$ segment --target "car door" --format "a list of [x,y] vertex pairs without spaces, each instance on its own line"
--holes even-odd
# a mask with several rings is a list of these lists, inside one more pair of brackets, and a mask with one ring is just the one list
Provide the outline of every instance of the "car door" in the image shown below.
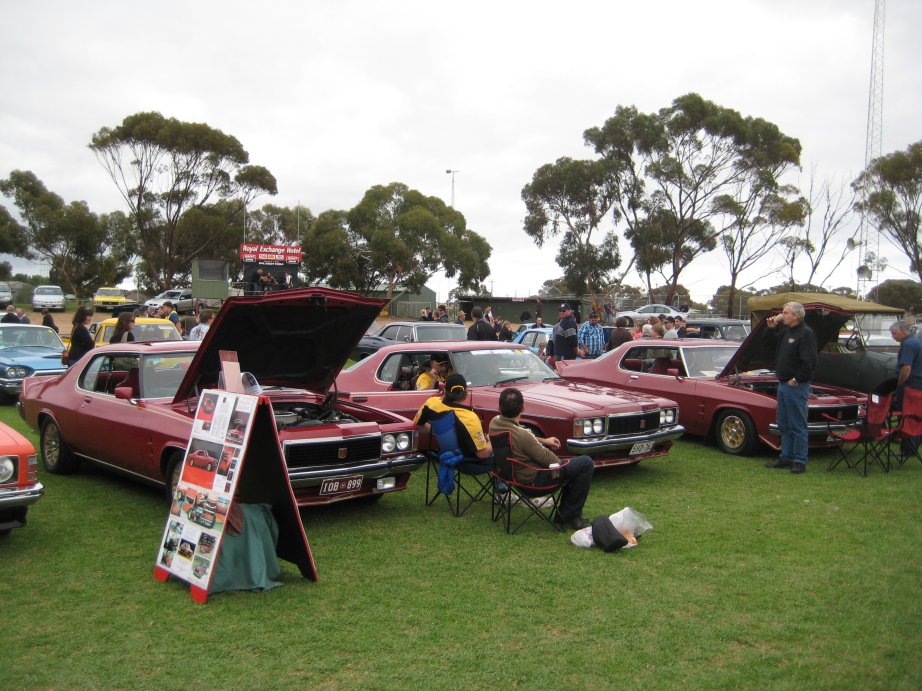
[[[645,342],[627,350],[618,365],[624,387],[639,392],[662,396],[673,400],[679,404],[680,412],[679,421],[692,433],[694,425],[700,426],[704,416],[704,402],[699,398],[698,383],[695,379],[685,376],[683,348],[674,346],[670,347]],[[678,376],[668,370],[678,370]]]
[[398,387],[398,381],[409,369],[416,373],[425,370],[432,355],[427,351],[408,351],[406,352],[392,352],[377,365],[374,384],[363,387],[363,391],[350,391],[351,400],[400,414],[412,420],[424,402],[438,392],[432,389],[418,391],[413,388],[402,390]]

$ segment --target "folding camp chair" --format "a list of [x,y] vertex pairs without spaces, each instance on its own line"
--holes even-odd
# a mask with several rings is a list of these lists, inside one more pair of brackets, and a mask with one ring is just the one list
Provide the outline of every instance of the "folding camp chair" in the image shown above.
[[891,410],[896,379],[891,379],[884,382],[868,395],[865,416],[858,425],[842,429],[842,421],[826,414],[822,414],[828,425],[827,438],[836,444],[838,453],[826,469],[831,472],[843,460],[847,466],[856,470],[864,476],[868,475],[869,466],[876,465],[885,472],[889,471],[888,448],[893,429],[891,422]]
[[922,436],[922,390],[904,388],[901,409],[892,413],[896,422],[887,445],[887,458],[889,468],[895,462],[898,467],[902,467],[908,459],[915,457],[922,462],[922,456],[916,447],[914,454],[906,455],[902,454],[902,444],[899,451],[894,451],[891,442],[901,442],[906,439]]
[[[540,485],[527,484],[520,481],[522,469],[531,468],[539,472],[548,470],[512,458],[511,432],[491,433],[490,438],[493,445],[495,469],[492,473],[494,492],[493,521],[500,521],[508,534],[514,533],[529,520],[536,516],[558,531],[565,529],[554,520],[557,508],[560,502],[564,484],[562,480]],[[515,506],[523,507],[524,518],[513,522],[512,511]],[[561,460],[561,467],[568,464],[570,460]]]
[[[458,518],[465,513],[473,503],[492,495],[492,481],[489,474],[493,469],[493,460],[464,455],[459,445],[456,425],[458,424],[455,414],[450,411],[428,418],[431,432],[428,456],[426,484],[426,505],[431,506],[440,495],[444,496],[453,515]],[[433,481],[436,485],[433,491]]]

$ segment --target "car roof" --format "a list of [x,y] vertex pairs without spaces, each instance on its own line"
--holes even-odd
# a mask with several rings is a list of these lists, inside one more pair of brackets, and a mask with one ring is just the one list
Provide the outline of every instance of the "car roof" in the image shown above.
[[201,341],[194,341],[176,340],[174,341],[134,341],[102,345],[95,349],[93,353],[106,352],[111,350],[116,351],[130,350],[134,352],[141,348],[147,353],[157,354],[161,353],[178,352],[196,351],[201,343]]
[[399,343],[383,347],[377,352],[384,353],[406,351],[420,351],[424,352],[435,350],[457,352],[476,350],[507,349],[512,350],[529,350],[527,346],[521,344],[496,341],[465,341],[436,341]]
[[[146,317],[136,317],[135,320],[137,324],[164,324],[173,326],[173,322],[167,319]],[[99,322],[98,321],[99,326],[105,326],[117,324],[118,317],[110,317]]]

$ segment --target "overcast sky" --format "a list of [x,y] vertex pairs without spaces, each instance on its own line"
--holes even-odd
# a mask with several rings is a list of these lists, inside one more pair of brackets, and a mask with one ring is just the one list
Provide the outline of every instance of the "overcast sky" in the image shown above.
[[[656,111],[684,93],[696,92],[720,105],[771,121],[803,145],[801,184],[815,166],[821,177],[848,182],[863,168],[874,0],[749,0],[634,2],[379,2],[241,2],[237,1],[149,2],[0,2],[0,94],[0,177],[15,169],[30,170],[67,201],[84,199],[97,214],[125,207],[116,189],[87,146],[93,133],[134,113],[153,110],[184,121],[204,122],[238,138],[255,164],[266,166],[278,179],[279,195],[255,202],[306,206],[314,212],[352,208],[370,186],[398,181],[451,203],[451,170],[455,170],[455,205],[492,245],[490,283],[496,295],[529,295],[545,280],[559,276],[555,245],[537,249],[521,228],[525,209],[519,193],[537,168],[562,156],[592,157],[581,141],[584,129],[602,125],[619,105],[634,105],[643,112]],[[922,3],[915,0],[887,2],[882,151],[887,154],[920,139]],[[680,279],[696,300],[706,300],[728,277],[720,253],[694,263]],[[908,261],[882,244],[894,267],[883,278],[905,278]],[[851,261],[835,279],[854,288],[856,262]],[[453,284],[437,276],[429,283],[443,299]]]

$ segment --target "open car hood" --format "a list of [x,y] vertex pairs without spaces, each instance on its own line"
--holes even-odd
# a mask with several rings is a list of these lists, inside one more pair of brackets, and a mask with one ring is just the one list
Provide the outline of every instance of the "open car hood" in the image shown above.
[[766,328],[765,318],[780,313],[787,302],[801,302],[805,309],[805,322],[816,334],[818,351],[822,351],[830,342],[837,342],[841,328],[858,312],[902,314],[902,310],[866,302],[861,302],[833,295],[814,294],[784,293],[775,295],[750,298],[749,304],[753,326],[750,334],[742,343],[718,377],[727,377],[747,371],[763,369],[774,370],[776,361],[776,349],[763,343],[763,334]]
[[174,401],[182,401],[204,388],[217,386],[220,367],[219,351],[235,351],[242,371],[253,373],[260,385],[298,388],[325,393],[348,359],[351,352],[388,301],[325,288],[304,288],[269,292],[262,296],[233,296],[224,303],[197,352],[178,390]]

